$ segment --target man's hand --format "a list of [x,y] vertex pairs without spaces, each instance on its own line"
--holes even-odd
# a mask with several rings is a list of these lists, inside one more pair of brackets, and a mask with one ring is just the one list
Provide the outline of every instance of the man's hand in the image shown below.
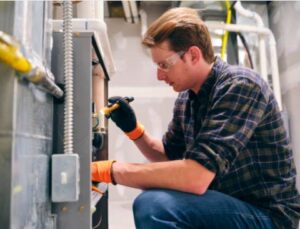
[[143,135],[144,131],[144,127],[139,123],[137,122],[135,113],[131,106],[129,104],[127,100],[126,102],[126,97],[124,98],[119,96],[115,96],[108,99],[110,105],[116,104],[116,102],[119,106],[119,108],[118,108],[113,111],[112,111],[110,116],[111,118],[121,130],[125,132],[130,139],[135,140],[139,138]]
[[103,161],[96,161],[91,163],[91,173],[92,181],[116,184],[113,177],[112,170],[113,163],[116,161],[112,160],[105,160]]
[[126,100],[127,99],[119,96],[115,96],[108,99],[108,102],[112,105],[116,103],[120,106],[118,108],[112,112],[110,116],[119,128],[125,132],[130,132],[136,128],[137,122],[134,110],[132,108]]

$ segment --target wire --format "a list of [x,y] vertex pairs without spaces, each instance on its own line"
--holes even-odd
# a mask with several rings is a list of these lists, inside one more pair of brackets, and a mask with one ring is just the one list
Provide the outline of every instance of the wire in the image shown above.
[[102,217],[101,215],[100,219],[96,225],[92,227],[94,229],[101,225],[102,221]]
[[249,61],[251,69],[254,69],[253,61],[252,58],[247,42],[243,34],[239,32],[237,32],[237,36],[238,34],[240,38],[243,44],[243,45],[245,48]]
[[[95,226],[92,226],[92,229],[94,229],[100,226],[102,222],[103,216],[102,218],[102,214],[98,222]],[[108,196],[107,195],[107,191],[105,191],[102,196],[102,198],[105,197],[107,198]]]

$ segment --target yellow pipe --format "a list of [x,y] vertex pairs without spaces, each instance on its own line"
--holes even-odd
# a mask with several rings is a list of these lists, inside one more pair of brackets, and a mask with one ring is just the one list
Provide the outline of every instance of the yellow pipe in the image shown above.
[[117,109],[118,109],[120,105],[117,103],[113,104],[113,105],[109,107],[105,107],[101,109],[101,113],[102,113],[107,116],[109,116],[111,113],[112,112]]
[[[105,107],[100,110],[100,112],[106,116],[107,117],[109,117],[112,112],[120,107],[119,102],[117,102],[112,105]],[[135,99],[132,97],[124,97],[125,101],[128,103],[132,102]]]
[[23,56],[19,50],[18,44],[14,42],[11,37],[4,33],[0,31],[0,60],[10,66],[14,69],[22,73],[27,73],[31,71],[32,67],[29,61]]
[[0,31],[0,62],[4,62],[15,70],[19,73],[21,73],[22,77],[31,82],[37,85],[43,86],[43,88],[57,98],[61,98],[64,94],[62,90],[56,85],[52,79],[53,77],[50,78],[49,75],[52,75],[52,73],[40,63],[31,62],[31,61],[24,57],[20,51],[18,42],[16,41],[10,36]]
[[[221,57],[224,61],[225,55],[225,54],[227,46],[229,32],[227,31],[225,31],[223,36],[222,39],[221,56]],[[226,24],[230,24],[231,22],[232,13],[230,5],[230,1],[229,0],[225,0],[226,9],[227,11]]]

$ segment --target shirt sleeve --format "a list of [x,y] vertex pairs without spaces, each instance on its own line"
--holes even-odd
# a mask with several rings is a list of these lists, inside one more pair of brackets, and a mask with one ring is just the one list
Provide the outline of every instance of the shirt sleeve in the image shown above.
[[183,118],[183,112],[184,112],[182,99],[178,98],[175,103],[174,109],[173,112],[173,117],[170,123],[169,122],[168,130],[163,137],[163,140],[162,140],[164,147],[165,152],[167,156],[170,160],[182,159],[185,151],[186,150],[184,136],[181,124],[182,123],[181,119]]
[[219,175],[225,174],[229,171],[230,167],[239,154],[242,148],[246,146],[249,139],[251,139],[255,129],[260,122],[264,114],[267,103],[266,99],[259,85],[247,79],[233,79],[218,87],[213,96],[211,105],[203,122],[200,130],[197,134],[194,143],[190,148],[186,150],[184,157],[187,159],[192,159],[197,161],[211,171],[212,171]]

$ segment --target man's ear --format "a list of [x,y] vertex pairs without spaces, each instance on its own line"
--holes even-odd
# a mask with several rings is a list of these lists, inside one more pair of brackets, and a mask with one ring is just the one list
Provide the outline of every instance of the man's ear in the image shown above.
[[198,48],[200,47],[195,46],[191,46],[189,52],[190,52],[191,60],[193,64],[198,63],[202,58],[202,51]]

